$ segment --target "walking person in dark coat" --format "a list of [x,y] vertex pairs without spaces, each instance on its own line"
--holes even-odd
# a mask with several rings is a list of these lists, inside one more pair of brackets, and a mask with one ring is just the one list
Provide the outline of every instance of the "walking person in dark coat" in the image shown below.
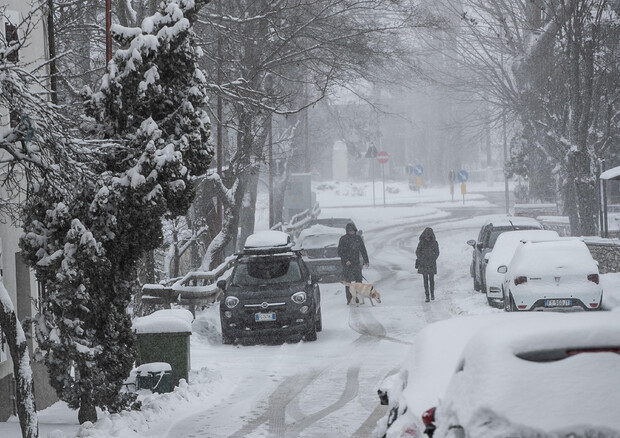
[[[428,302],[435,299],[434,292],[434,276],[437,272],[437,265],[436,261],[439,255],[439,247],[435,237],[434,231],[428,226],[422,233],[419,238],[419,242],[416,251],[416,258],[415,266],[419,273],[423,275],[426,300],[424,301]],[[430,301],[429,298],[429,288],[430,290]]]
[[[357,227],[352,223],[346,224],[346,234],[340,238],[338,248],[338,255],[341,259],[342,266],[343,280],[347,282],[362,282],[362,267],[360,261],[360,255],[363,260],[364,267],[369,268],[369,260],[366,248],[363,240],[357,233]],[[350,303],[352,296],[348,287],[345,287],[346,293],[347,304]]]

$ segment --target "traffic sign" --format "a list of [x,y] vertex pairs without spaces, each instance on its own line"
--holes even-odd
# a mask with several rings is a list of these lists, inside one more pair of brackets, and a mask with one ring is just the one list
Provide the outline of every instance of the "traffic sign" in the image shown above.
[[388,153],[384,151],[380,151],[377,155],[377,159],[379,163],[383,164],[387,163],[389,159],[389,155]]
[[465,170],[460,170],[457,175],[458,181],[462,183],[465,183],[468,179],[468,172]]
[[413,169],[415,175],[420,176],[423,174],[424,170],[422,165],[418,164]]
[[365,158],[376,158],[378,154],[378,152],[375,146],[374,145],[370,145],[372,146],[369,146],[365,155]]

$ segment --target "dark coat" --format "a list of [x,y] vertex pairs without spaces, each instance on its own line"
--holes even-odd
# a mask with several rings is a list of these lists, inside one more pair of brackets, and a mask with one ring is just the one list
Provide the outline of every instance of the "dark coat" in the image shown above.
[[431,274],[435,275],[437,272],[437,265],[436,261],[439,255],[439,247],[432,229],[433,228],[427,227],[420,236],[418,245],[416,251],[416,266],[419,274]]
[[365,264],[369,264],[369,260],[366,248],[361,236],[354,234],[349,234],[347,233],[340,238],[338,246],[338,255],[341,259],[341,262],[344,268],[348,260],[353,267],[360,267],[360,254]]

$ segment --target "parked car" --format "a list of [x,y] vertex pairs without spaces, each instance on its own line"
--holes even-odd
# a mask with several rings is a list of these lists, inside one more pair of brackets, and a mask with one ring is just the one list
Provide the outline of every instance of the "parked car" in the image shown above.
[[536,313],[512,314],[493,313],[469,316],[460,316],[432,323],[424,327],[415,337],[404,362],[396,373],[383,380],[377,389],[381,405],[388,405],[388,412],[377,424],[377,436],[385,438],[405,438],[422,437],[425,430],[425,425],[422,420],[422,414],[436,405],[442,397],[466,344],[477,331],[485,329],[505,320],[518,320],[525,325],[531,320],[540,317],[550,317],[546,320],[564,315],[548,313],[544,314]]
[[302,337],[307,341],[315,341],[322,328],[320,289],[302,258],[300,252],[293,249],[293,244],[287,234],[279,231],[262,231],[248,237],[243,250],[237,256],[233,270],[228,280],[220,280],[217,285],[224,291],[220,304],[220,315],[223,344],[230,344],[242,339],[254,339],[259,337],[278,338],[295,336]]
[[[599,312],[601,313],[537,314],[546,318],[529,319],[527,325],[518,320],[508,320],[477,332],[468,343],[460,358],[449,383],[434,413],[434,421],[429,421],[430,427],[437,426],[433,438],[483,437],[488,438],[523,437],[620,437],[620,416],[618,412],[620,401],[620,321],[618,312]],[[551,321],[546,317],[556,315]]]
[[505,232],[498,236],[494,246],[493,250],[485,255],[486,262],[485,277],[486,293],[489,306],[504,308],[503,299],[502,288],[505,272],[498,272],[500,266],[507,267],[515,252],[518,247],[523,241],[530,240],[550,240],[559,238],[558,232],[549,230],[527,230],[523,231],[511,231]]
[[504,232],[511,231],[538,229],[543,229],[543,226],[537,220],[528,217],[510,216],[495,216],[486,220],[479,233],[477,240],[470,240],[466,243],[473,247],[472,258],[472,262],[470,266],[470,274],[473,279],[473,284],[474,290],[486,293],[485,276],[486,263],[485,262],[485,255],[492,250],[499,235]]
[[339,229],[317,224],[301,231],[301,232],[296,240],[295,249],[300,250],[304,260],[310,271],[315,279],[320,282],[336,282],[342,280],[342,269],[341,260],[337,252],[339,240],[344,233]]
[[531,241],[522,243],[517,249],[509,265],[498,267],[499,272],[505,272],[502,292],[505,311],[550,310],[567,310],[571,309],[600,310],[603,296],[602,288],[599,282],[599,274],[597,262],[593,259],[585,243],[577,238],[563,238],[550,241]]
[[333,217],[329,218],[317,218],[311,221],[311,225],[321,225],[329,227],[341,229],[343,231],[348,223],[355,223],[351,218]]

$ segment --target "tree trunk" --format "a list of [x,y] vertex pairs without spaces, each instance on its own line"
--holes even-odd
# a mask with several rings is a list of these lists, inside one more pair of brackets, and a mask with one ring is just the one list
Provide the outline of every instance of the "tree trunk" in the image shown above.
[[17,318],[17,314],[3,283],[0,282],[0,329],[5,332],[9,349],[13,363],[13,370],[16,381],[16,397],[17,411],[23,438],[36,438],[39,436],[38,429],[38,422],[29,353],[25,334],[21,325]]
[[97,414],[95,406],[92,401],[92,398],[85,394],[81,398],[80,407],[78,413],[78,419],[80,425],[88,421],[94,424],[97,420]]

